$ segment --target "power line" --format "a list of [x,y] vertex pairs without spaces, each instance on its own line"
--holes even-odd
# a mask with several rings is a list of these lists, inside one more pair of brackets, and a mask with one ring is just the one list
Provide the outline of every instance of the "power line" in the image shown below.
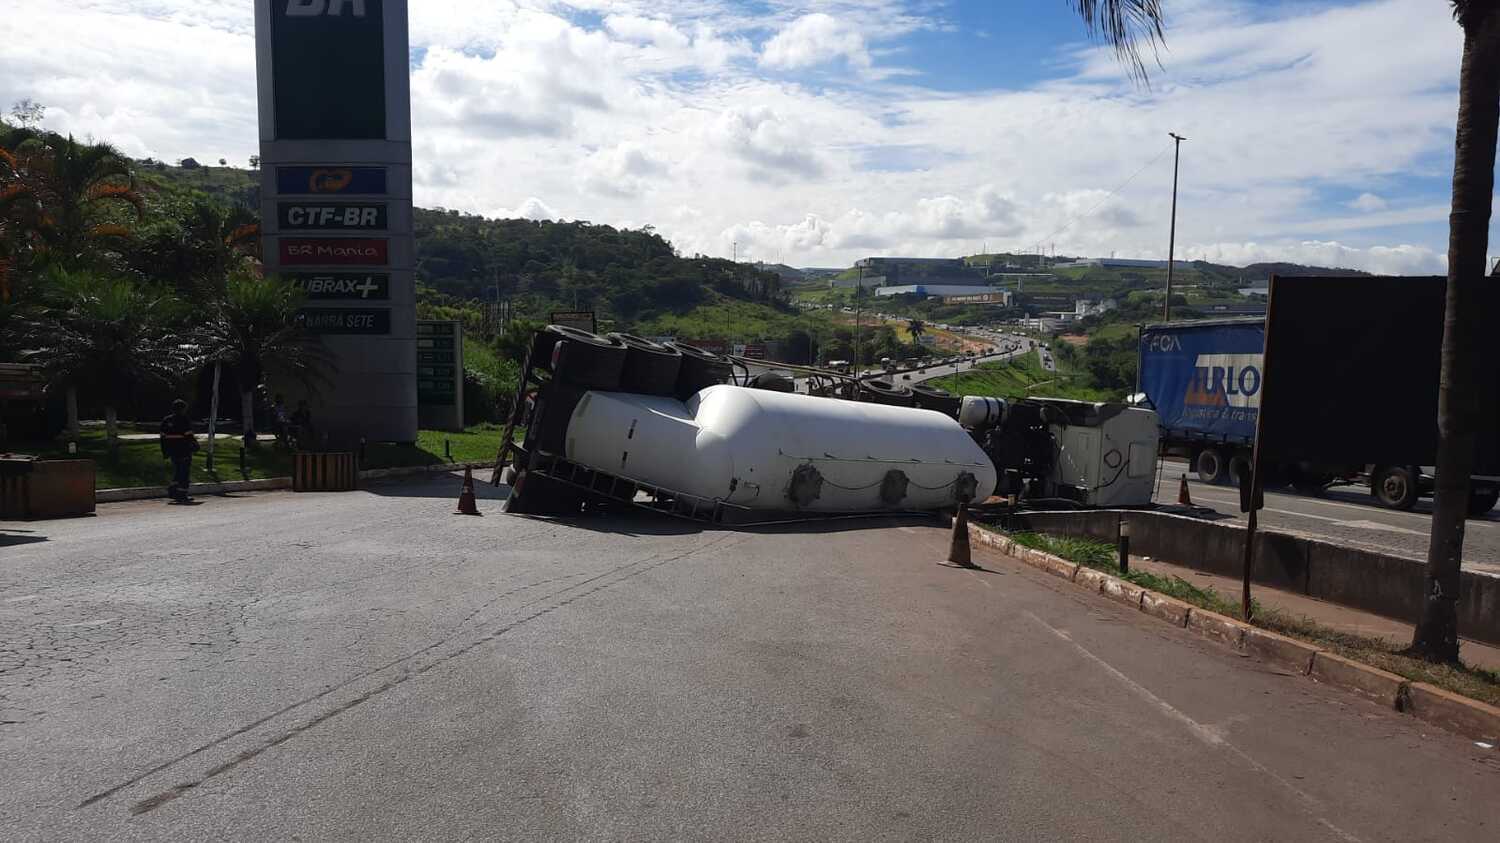
[[1157,155],[1133,173],[1118,186],[1112,190],[1087,211],[1070,219],[1061,227],[1043,240],[1050,240],[1069,228],[1075,223],[1091,215],[1132,182],[1135,178],[1162,158],[1172,147],[1164,147]]

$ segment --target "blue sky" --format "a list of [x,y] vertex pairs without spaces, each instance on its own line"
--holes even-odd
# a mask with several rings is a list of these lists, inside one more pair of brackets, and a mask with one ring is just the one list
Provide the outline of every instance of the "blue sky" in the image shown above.
[[[1091,44],[1064,0],[823,0],[412,0],[415,186],[418,203],[484,213],[656,226],[682,251],[835,266],[869,254],[949,255],[989,249],[1055,248],[1058,253],[1157,257],[1165,255],[1171,179],[1168,131],[1184,133],[1177,255],[1232,263],[1291,260],[1395,272],[1442,272],[1460,36],[1443,3],[1421,0],[1334,3],[1167,0],[1167,42],[1148,88],[1132,84],[1111,52]],[[245,0],[9,0],[0,22],[0,103],[30,97],[48,105],[47,126],[113,141],[135,156],[245,160],[256,150],[253,24]]]

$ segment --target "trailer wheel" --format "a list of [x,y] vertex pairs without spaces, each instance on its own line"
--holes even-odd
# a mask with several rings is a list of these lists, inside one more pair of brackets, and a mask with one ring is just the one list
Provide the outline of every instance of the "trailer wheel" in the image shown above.
[[1492,490],[1485,492],[1472,492],[1468,511],[1469,517],[1478,518],[1483,516],[1493,509],[1500,500],[1500,490]]
[[618,339],[601,336],[567,326],[549,325],[544,333],[559,335],[552,349],[552,371],[555,379],[583,388],[610,391],[618,389],[627,354],[626,346]]
[[617,339],[626,346],[626,359],[619,380],[620,391],[649,395],[669,396],[673,393],[682,361],[682,352],[650,340],[624,333],[610,333],[607,337]]
[[1419,497],[1416,474],[1408,466],[1385,466],[1378,468],[1371,480],[1371,493],[1381,505],[1391,509],[1406,510],[1413,508]]
[[1212,447],[1201,450],[1195,461],[1195,469],[1201,482],[1223,485],[1229,478],[1228,463],[1221,451]]

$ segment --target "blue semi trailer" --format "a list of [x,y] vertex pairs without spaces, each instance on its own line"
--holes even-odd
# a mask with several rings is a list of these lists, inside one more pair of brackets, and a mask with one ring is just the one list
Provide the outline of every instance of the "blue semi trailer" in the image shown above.
[[[1224,484],[1233,483],[1249,468],[1260,404],[1265,323],[1259,317],[1178,322],[1143,326],[1139,346],[1139,383],[1144,402],[1158,413],[1162,424],[1161,441],[1165,453],[1185,457],[1201,481]],[[1288,485],[1307,493],[1317,493],[1336,481],[1368,483],[1372,496],[1383,506],[1409,510],[1420,497],[1433,494],[1433,467],[1409,465],[1324,465],[1301,463],[1266,466],[1268,486]],[[1500,477],[1474,477],[1471,512],[1476,515],[1490,511],[1500,497]]]

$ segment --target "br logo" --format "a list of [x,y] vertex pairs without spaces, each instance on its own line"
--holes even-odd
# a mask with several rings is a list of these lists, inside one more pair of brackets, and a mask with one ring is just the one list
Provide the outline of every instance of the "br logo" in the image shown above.
[[285,15],[289,17],[318,17],[323,16],[340,17],[346,7],[350,8],[353,18],[364,18],[366,14],[366,0],[288,0]]
[[349,186],[353,179],[352,169],[344,168],[336,169],[317,169],[312,172],[309,183],[309,193],[339,193]]

